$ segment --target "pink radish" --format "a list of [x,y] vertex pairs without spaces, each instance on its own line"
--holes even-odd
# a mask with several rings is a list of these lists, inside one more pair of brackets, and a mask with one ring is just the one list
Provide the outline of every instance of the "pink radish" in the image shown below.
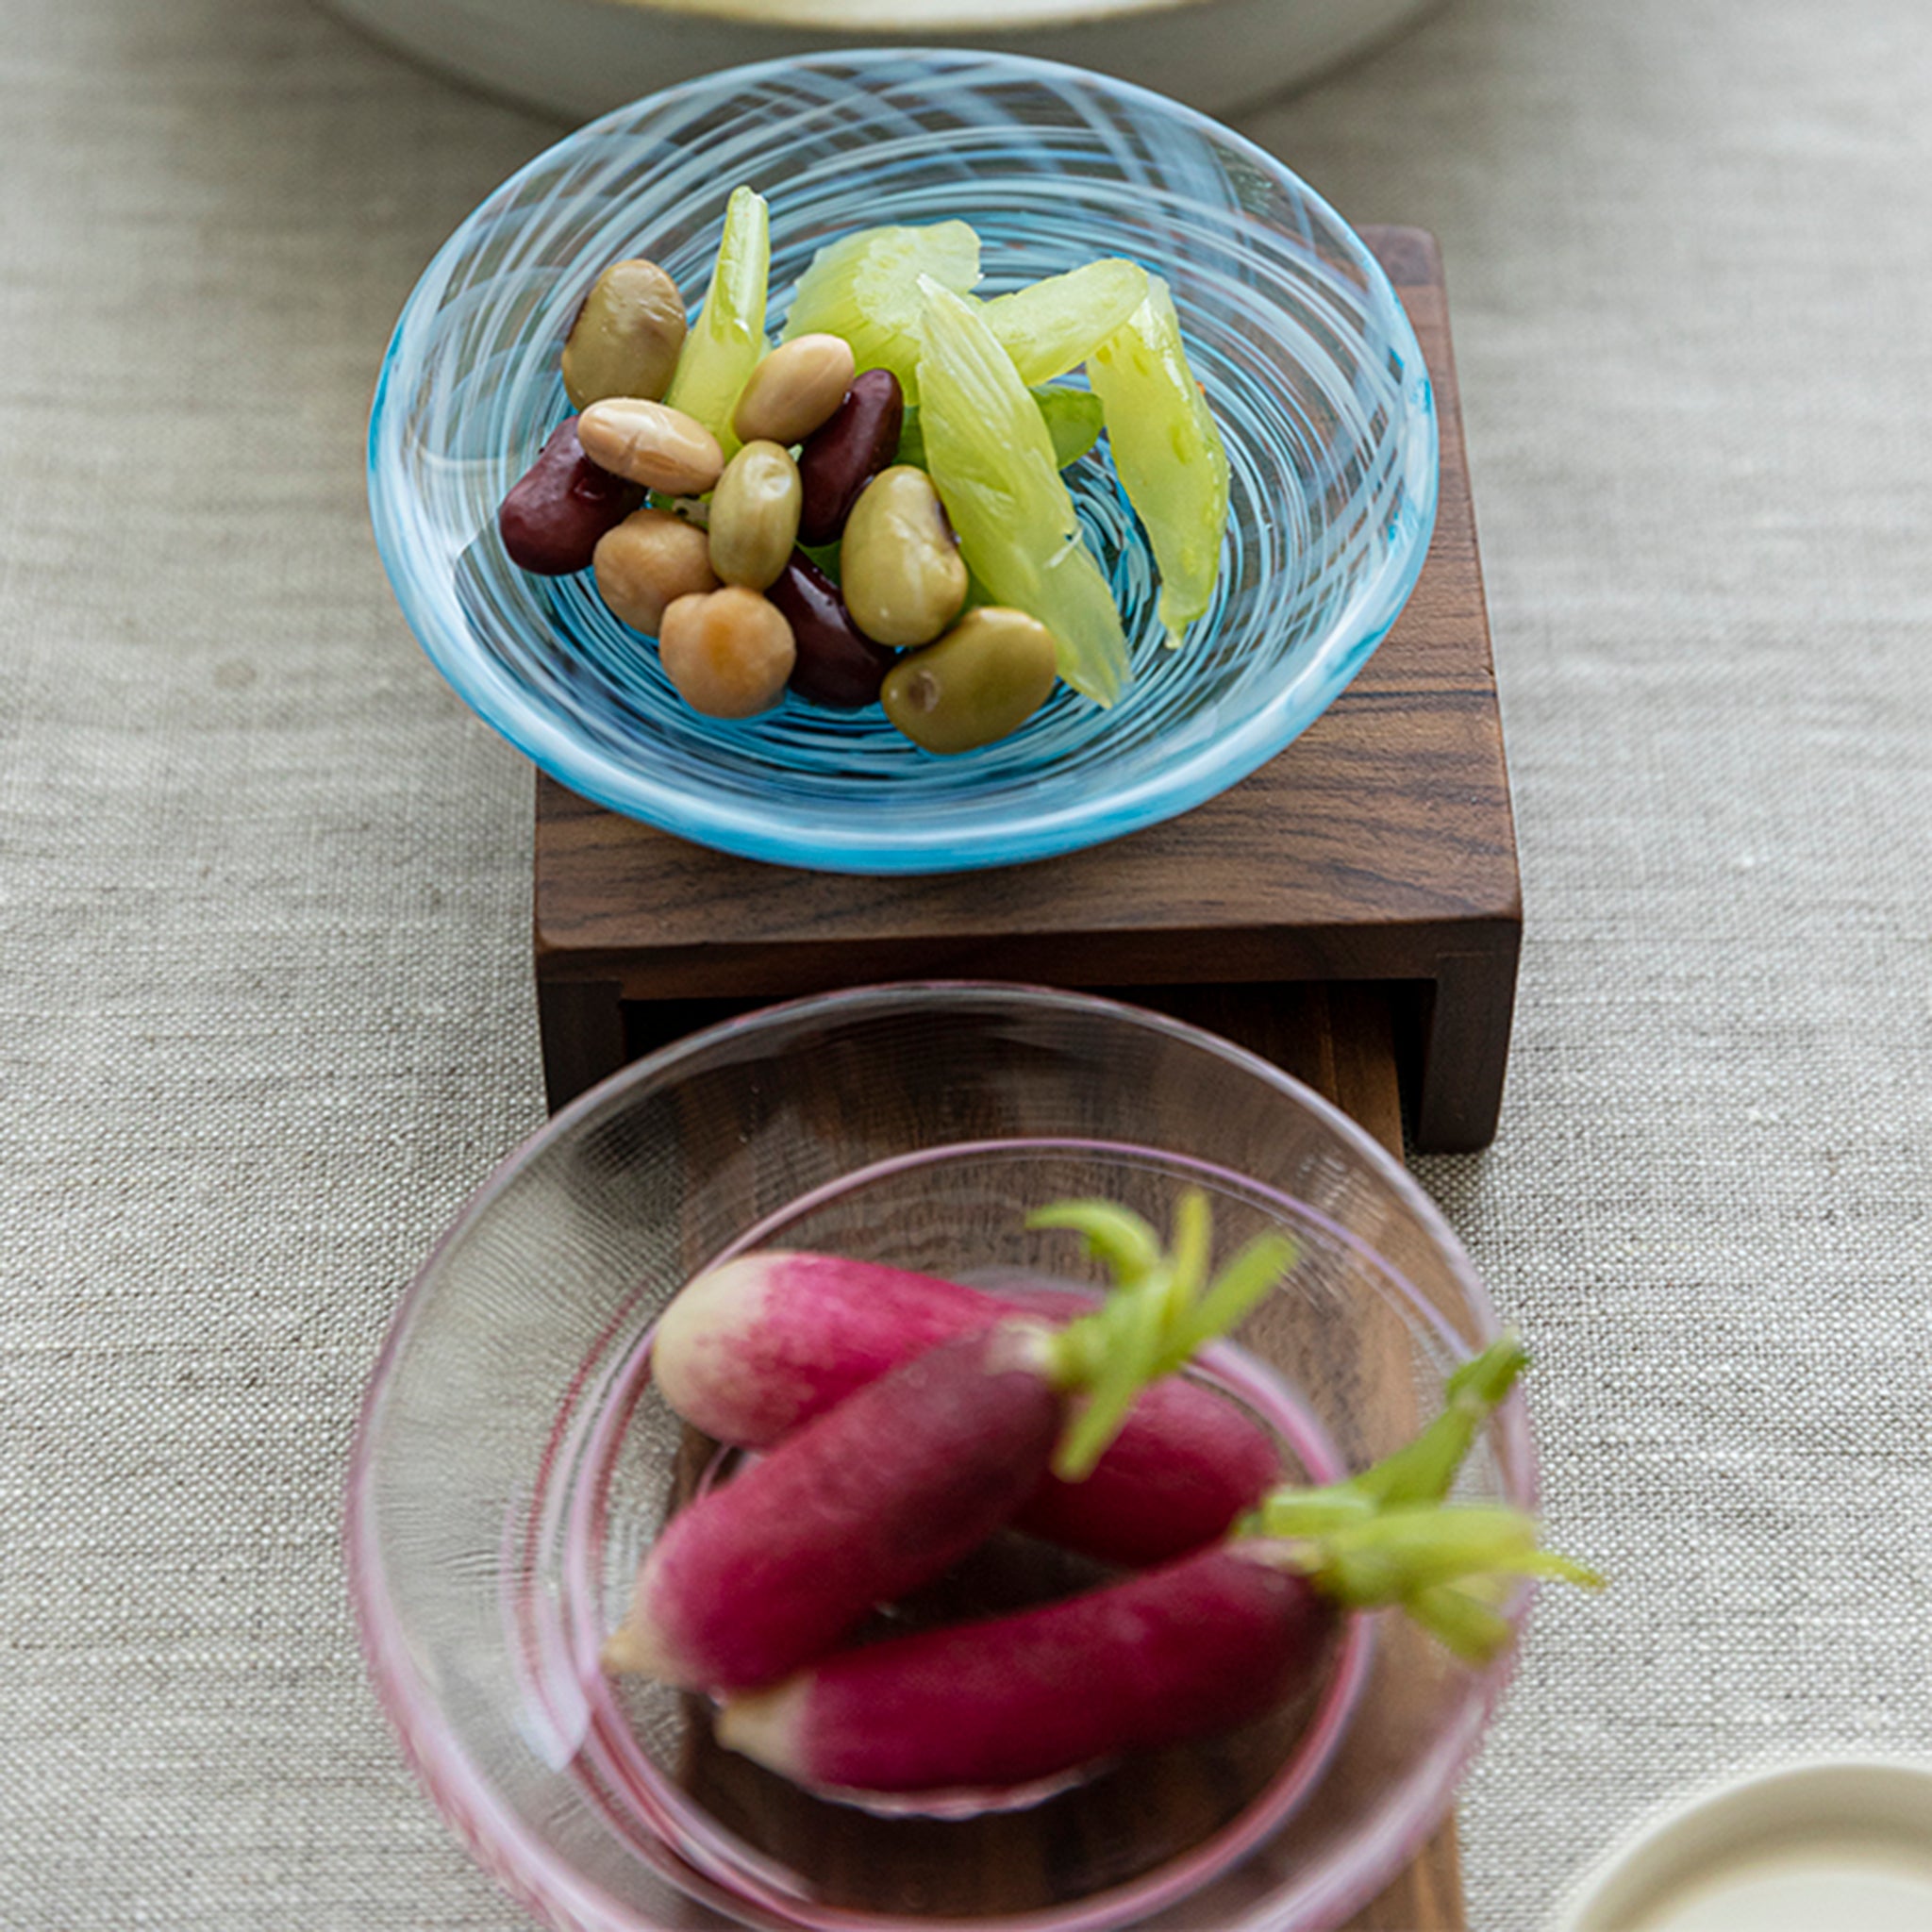
[[929,1631],[839,1653],[772,1689],[727,1701],[717,1724],[719,1741],[805,1785],[884,1794],[1018,1786],[1127,1751],[1229,1729],[1318,1681],[1337,1624],[1307,1579],[1217,1545],[1169,1565],[1039,1609]]
[[1178,1368],[1200,1344],[1230,1324],[1274,1285],[1290,1256],[1278,1236],[1253,1241],[1211,1287],[1206,1284],[1206,1200],[1192,1195],[1183,1201],[1171,1259],[1141,1221],[1105,1203],[1059,1204],[1035,1222],[1078,1229],[1109,1257],[1123,1284],[1103,1307],[1056,1330],[1032,1321],[1011,1320],[945,1341],[883,1374],[785,1439],[765,1458],[673,1518],[641,1564],[625,1621],[605,1647],[607,1669],[641,1671],[672,1682],[732,1690],[772,1681],[822,1653],[878,1605],[937,1576],[1008,1521],[1051,1467],[1072,1479],[1091,1470],[1145,1382]]
[[[835,1653],[781,1684],[727,1701],[718,1722],[719,1740],[801,1783],[836,1792],[902,1794],[1021,1786],[1121,1755],[1223,1732],[1309,1693],[1319,1685],[1346,1613],[1398,1603],[1462,1655],[1487,1657],[1508,1641],[1511,1628],[1491,1601],[1497,1582],[1514,1574],[1556,1575],[1593,1585],[1591,1574],[1538,1548],[1534,1520],[1513,1509],[1443,1505],[1424,1498],[1441,1473],[1443,1442],[1464,1434],[1468,1404],[1454,1426],[1424,1432],[1423,1455],[1403,1454],[1355,1481],[1314,1491],[1281,1491],[1236,1538],[1158,1569],[1041,1607]],[[1287,1538],[1264,1534],[1270,1510],[1307,1530]]]
[[[1012,1298],[991,1294],[925,1274],[825,1255],[774,1251],[747,1254],[693,1279],[666,1308],[653,1346],[653,1374],[667,1402],[684,1419],[724,1443],[767,1447],[898,1364],[945,1341],[1025,1312],[1062,1323],[1091,1307],[1089,1299],[1061,1290]],[[1284,1474],[1277,1441],[1267,1429],[1201,1382],[1170,1377],[1144,1389],[1095,1470],[1079,1484],[1047,1476],[1020,1513],[1018,1526],[1106,1561],[1137,1567],[1160,1562],[1216,1540]]]
[[902,1594],[951,1567],[1011,1517],[1046,1468],[1064,1417],[1042,1328],[1014,1324],[955,1339],[902,1365],[786,1440],[771,1456],[673,1518],[641,1569],[628,1616],[604,1651],[607,1669],[641,1671],[676,1684],[727,1687],[763,1683],[828,1648],[878,1603]]

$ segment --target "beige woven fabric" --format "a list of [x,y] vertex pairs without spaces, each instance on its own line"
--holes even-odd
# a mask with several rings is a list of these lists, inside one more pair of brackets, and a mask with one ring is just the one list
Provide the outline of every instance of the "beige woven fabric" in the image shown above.
[[[365,531],[361,426],[379,350],[414,275],[460,213],[554,131],[416,72],[293,0],[0,0],[0,1924],[31,1928],[490,1928],[524,1924],[458,1851],[402,1768],[365,1687],[343,1595],[335,1512],[354,1403],[399,1284],[474,1181],[541,1113],[526,955],[527,772],[432,675],[394,614]],[[1357,219],[1423,222],[1445,242],[1523,836],[1530,930],[1506,1131],[1491,1154],[1424,1170],[1540,1355],[1533,1384],[1554,1535],[1616,1574],[1606,1602],[1548,1602],[1463,1809],[1472,1926],[1534,1932],[1580,1867],[1651,1809],[1724,1772],[1811,1747],[1931,1755],[1932,1470],[1932,408],[1921,355],[1932,290],[1932,45],[1921,0],[1459,0],[1399,47],[1249,124]]]

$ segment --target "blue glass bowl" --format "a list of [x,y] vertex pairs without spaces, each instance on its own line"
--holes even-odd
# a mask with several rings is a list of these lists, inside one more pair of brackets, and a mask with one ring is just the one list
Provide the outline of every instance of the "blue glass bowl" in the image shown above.
[[[527,164],[462,222],[404,307],[377,387],[369,441],[372,512],[379,549],[405,615],[438,669],[482,717],[575,792],[720,850],[794,866],[851,873],[932,874],[1028,860],[1083,847],[1169,818],[1221,791],[1291,742],[1356,675],[1414,589],[1433,525],[1439,452],[1428,375],[1397,297],[1357,235],[1282,164],[1214,122],[1142,89],[1064,66],[983,53],[873,51],[741,67],[649,97],[584,126]],[[837,713],[796,700],[748,723],[699,717],[672,691],[652,643],[609,616],[588,579],[530,577],[509,563],[496,537],[495,508],[569,407],[558,372],[561,342],[585,290],[606,263],[627,255],[658,259],[695,302],[707,283],[730,189],[753,184],[772,204],[772,325],[819,245],[870,224],[970,220],[985,240],[986,295],[1110,254],[1164,275],[1232,461],[1231,513],[1216,602],[1176,653],[1162,645],[1151,554],[1102,449],[1068,473],[1083,523],[1126,618],[1135,682],[1109,711],[1063,689],[1012,738],[960,758],[930,758],[893,731],[878,709]]]

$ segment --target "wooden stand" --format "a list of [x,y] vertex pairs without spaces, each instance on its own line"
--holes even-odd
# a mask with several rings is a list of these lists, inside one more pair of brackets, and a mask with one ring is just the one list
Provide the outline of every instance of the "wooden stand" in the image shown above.
[[1264,1006],[1293,984],[1379,983],[1388,992],[1413,1145],[1422,1150],[1476,1149],[1495,1133],[1512,1014],[1521,920],[1514,835],[1439,254],[1432,237],[1412,228],[1365,230],[1407,306],[1434,379],[1441,435],[1441,491],[1434,541],[1414,598],[1350,689],[1297,742],[1232,790],[1171,822],[1083,853],[1000,871],[906,879],[805,874],[719,854],[601,809],[540,775],[536,820],[535,962],[547,1091],[553,1108],[638,1055],[731,1010],[840,986],[912,977],[984,977],[1094,989],[1180,1012],[1190,988],[1244,988]]

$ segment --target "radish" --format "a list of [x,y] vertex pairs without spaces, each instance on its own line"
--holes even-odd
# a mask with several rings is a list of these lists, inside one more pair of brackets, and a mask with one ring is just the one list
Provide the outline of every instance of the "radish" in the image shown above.
[[[1446,1506],[1383,1513],[1374,1522],[1291,1542],[1242,1537],[1058,1604],[839,1652],[779,1685],[725,1701],[716,1727],[720,1742],[814,1789],[884,1794],[1020,1787],[1119,1756],[1226,1731],[1316,1690],[1348,1612],[1440,1590],[1472,1574],[1537,1574],[1559,1561],[1534,1549],[1534,1527],[1512,1511]],[[1510,1626],[1463,1586],[1459,1598],[1484,1620],[1460,1648],[1478,1657]]]
[[1206,1198],[1192,1194],[1181,1201],[1172,1257],[1141,1220],[1107,1203],[1063,1203],[1034,1216],[1034,1224],[1079,1230],[1113,1267],[1121,1285],[1102,1307],[1057,1329],[1021,1317],[952,1339],[892,1369],[786,1438],[762,1460],[675,1516],[641,1563],[626,1619],[604,1648],[607,1670],[640,1671],[677,1684],[733,1690],[773,1681],[825,1651],[875,1607],[936,1577],[1008,1522],[1048,1471],[1075,1481],[1091,1470],[1144,1384],[1181,1366],[1197,1347],[1239,1320],[1278,1279],[1292,1251],[1278,1235],[1257,1238],[1208,1286]]
[[1288,1700],[1301,1683],[1317,1681],[1336,1623],[1307,1580],[1218,1545],[1111,1586],[1025,1612],[928,1631],[837,1654],[772,1689],[727,1700],[716,1724],[720,1742],[808,1787],[885,1794],[1019,1786],[1125,1751],[1224,1730]]
[[[1445,1475],[1439,1447],[1465,1431],[1471,1379],[1451,1396],[1452,1427],[1424,1432],[1425,1454],[1402,1453],[1356,1480],[1321,1491],[1279,1491],[1230,1540],[1165,1566],[1044,1607],[838,1652],[776,1686],[726,1700],[718,1722],[719,1741],[814,1790],[876,1795],[1007,1789],[1084,1769],[1120,1755],[1223,1732],[1315,1690],[1349,1612],[1398,1603],[1462,1656],[1482,1659],[1507,1644],[1512,1629],[1494,1603],[1498,1586],[1513,1575],[1551,1575],[1594,1587],[1593,1574],[1538,1547],[1535,1520],[1517,1510],[1424,1500]],[[1307,1533],[1267,1535],[1269,1509]]]
[[[747,1254],[692,1279],[665,1310],[653,1343],[652,1373],[665,1399],[684,1420],[723,1442],[762,1449],[897,1365],[953,1337],[983,1330],[1020,1312],[1067,1321],[1093,1306],[1080,1293],[1047,1290],[1019,1299],[989,1293],[922,1274],[825,1255],[770,1251]],[[1095,1470],[1079,1484],[1046,1477],[1017,1518],[1017,1526],[1108,1562],[1139,1568],[1166,1560],[1216,1540],[1285,1473],[1275,1437],[1229,1401],[1199,1382],[1173,1377],[1145,1388]]]

